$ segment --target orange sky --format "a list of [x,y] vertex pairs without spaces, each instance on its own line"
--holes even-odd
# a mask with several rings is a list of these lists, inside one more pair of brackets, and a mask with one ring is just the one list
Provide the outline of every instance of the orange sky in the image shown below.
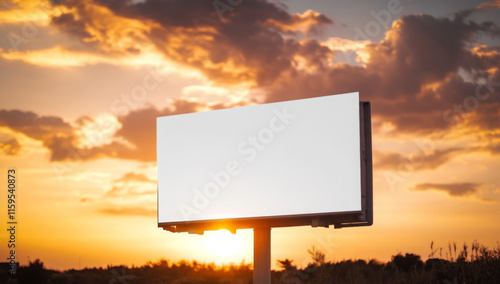
[[[0,4],[0,145],[1,167],[0,184],[7,185],[6,170],[11,167],[18,169],[18,258],[22,265],[39,257],[49,268],[64,269],[114,264],[139,265],[162,258],[176,261],[182,259],[221,263],[253,262],[253,231],[240,229],[235,236],[225,232],[210,232],[203,236],[170,233],[156,227],[156,187],[155,118],[159,116],[359,91],[361,99],[372,102],[374,166],[374,226],[361,228],[332,229],[303,227],[272,229],[272,265],[279,259],[290,258],[300,267],[311,261],[306,250],[314,246],[325,252],[328,261],[355,258],[387,260],[397,252],[414,252],[427,259],[432,241],[446,249],[448,242],[470,243],[474,240],[491,247],[499,240],[500,180],[497,173],[500,166],[500,43],[499,2],[464,1],[447,5],[430,1],[373,1],[365,4],[325,4],[320,1],[284,1],[288,8],[274,2],[249,0],[227,11],[217,11],[210,1],[183,2],[127,1],[68,1],[56,5],[45,1],[12,1]],[[7,233],[1,233],[0,255],[7,256]],[[0,196],[1,206],[6,206],[6,193]],[[0,226],[5,226],[6,216],[2,214]]]

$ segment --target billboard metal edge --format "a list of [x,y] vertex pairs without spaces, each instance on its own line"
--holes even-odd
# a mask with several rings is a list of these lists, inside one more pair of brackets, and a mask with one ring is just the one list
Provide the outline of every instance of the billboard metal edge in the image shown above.
[[[243,229],[263,227],[284,227],[299,226],[328,227],[333,224],[335,228],[349,227],[370,226],[373,224],[373,185],[372,152],[371,117],[371,108],[370,103],[361,101],[359,104],[360,126],[360,149],[361,183],[362,211],[349,212],[321,213],[296,215],[274,216],[270,216],[247,218],[241,218],[179,222],[172,222],[158,223],[158,227],[171,232],[185,232],[199,234],[203,234],[204,231],[211,230],[226,229],[234,233],[238,229]],[[158,192],[157,194],[157,206],[159,206]],[[159,216],[157,211],[157,222],[159,222]]]

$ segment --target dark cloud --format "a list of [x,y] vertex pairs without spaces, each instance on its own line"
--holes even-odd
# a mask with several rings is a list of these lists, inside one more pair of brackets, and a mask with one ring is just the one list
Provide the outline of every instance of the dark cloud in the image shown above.
[[[372,113],[374,117],[393,124],[395,134],[410,133],[416,135],[430,134],[435,128],[450,129],[465,120],[464,114],[483,112],[476,117],[475,125],[493,126],[499,116],[487,111],[491,105],[493,110],[500,101],[500,89],[496,82],[500,82],[497,68],[500,64],[498,48],[482,46],[477,48],[469,49],[477,36],[484,34],[499,35],[498,27],[490,22],[479,23],[459,17],[451,18],[437,18],[427,15],[407,15],[397,20],[382,42],[370,44],[362,51],[368,58],[364,66],[337,65],[315,73],[299,70],[290,70],[281,75],[271,86],[265,88],[268,94],[265,101],[271,102],[348,92],[359,91],[362,100],[372,101]],[[482,92],[489,92],[488,99],[477,94],[486,85],[490,86]],[[473,99],[481,103],[476,107],[465,107]]]
[[86,123],[90,123],[94,122],[94,119],[89,116],[83,116],[79,118],[74,122],[78,125],[81,126],[82,126],[86,124]]
[[39,116],[32,112],[26,112],[18,110],[0,110],[0,125],[8,127],[15,131],[22,133],[31,138],[42,141],[48,138],[52,137],[56,134],[64,136],[68,136],[73,134],[73,130],[71,126],[58,117],[52,116]]
[[[383,40],[366,46],[362,52],[365,56],[364,66],[332,65],[335,52],[314,38],[301,39],[303,35],[327,25],[332,25],[333,21],[321,13],[307,11],[302,14],[290,14],[285,7],[264,0],[246,1],[220,19],[211,1],[161,1],[151,0],[135,3],[123,0],[114,1],[70,2],[66,5],[73,8],[78,17],[59,19],[54,19],[53,23],[75,36],[83,37],[83,32],[66,26],[85,28],[94,27],[99,16],[90,12],[99,9],[88,9],[89,5],[105,6],[116,15],[127,19],[144,21],[149,27],[149,31],[141,31],[140,41],[147,39],[169,59],[201,71],[211,80],[222,85],[249,82],[265,93],[264,102],[271,102],[356,91],[360,91],[362,100],[371,100],[374,117],[393,124],[395,133],[426,134],[437,128],[450,129],[464,120],[461,113],[457,113],[454,105],[463,105],[470,96],[475,96],[481,84],[500,82],[498,67],[500,63],[498,48],[479,45],[475,42],[478,37],[484,35],[499,36],[500,30],[493,22],[479,22],[469,19],[471,15],[482,8],[459,12],[449,18],[438,18],[428,15],[406,15],[396,21]],[[500,103],[499,86],[489,90],[491,94],[490,99],[481,101],[481,107],[467,112],[476,113],[485,111],[474,118],[474,124],[486,127],[494,125],[497,117],[492,111]],[[77,18],[86,24],[71,23]]]
[[[285,6],[262,0],[244,1],[221,19],[211,1],[166,1],[148,0],[135,3],[125,0],[95,1],[69,1],[62,4],[72,8],[71,12],[52,18],[52,24],[99,50],[109,52],[139,52],[135,43],[147,41],[169,59],[201,71],[214,83],[227,84],[252,83],[254,88],[264,92],[263,103],[359,91],[362,99],[371,101],[376,134],[385,123],[390,123],[394,129],[386,135],[408,134],[418,136],[431,133],[436,129],[453,130],[458,124],[469,128],[468,133],[497,129],[499,124],[500,94],[500,56],[499,47],[479,45],[474,41],[482,35],[499,36],[499,29],[493,22],[478,22],[470,17],[477,9],[460,12],[449,18],[438,18],[428,15],[406,15],[396,21],[380,42],[368,44],[361,52],[365,56],[362,66],[343,64],[332,65],[335,52],[317,39],[304,37],[310,33],[319,32],[324,25],[333,25],[333,21],[321,13],[310,11],[300,14],[289,13]],[[116,132],[113,143],[82,149],[75,146],[75,137],[70,126],[65,134],[60,130],[52,131],[41,139],[46,147],[52,150],[52,160],[65,160],[75,156],[81,159],[112,157],[150,162],[156,160],[155,141],[155,118],[160,116],[197,111],[207,105],[178,99],[171,108],[161,110],[151,107],[133,111],[118,118],[123,127]],[[454,156],[471,150],[448,149],[434,152],[419,165],[420,169],[434,169],[449,161]],[[379,167],[388,169],[397,167],[401,154],[379,154]],[[114,46],[112,41],[127,37],[126,44]],[[104,19],[111,16],[121,18],[108,21]],[[229,106],[219,104],[211,108],[215,109]],[[129,20],[132,26],[124,25]]]
[[[271,17],[265,21],[264,26],[271,26],[286,34],[288,33],[293,35],[299,33],[306,35],[322,34],[322,30],[321,27],[325,25],[333,25],[333,21],[326,16],[320,13],[310,10],[308,10],[302,14],[294,14],[289,17],[282,18],[278,20],[272,17]],[[285,7],[275,6],[284,10],[287,8]]]
[[474,194],[478,192],[478,188],[483,184],[475,183],[451,183],[447,184],[427,183],[419,184],[412,188],[412,190],[421,191],[434,190],[439,191],[443,191],[447,193],[452,196],[469,196]]
[[42,141],[44,146],[52,151],[51,161],[56,161],[66,159],[67,152],[66,148],[72,148],[75,140],[75,136],[73,127],[58,117],[52,116],[40,116],[32,112],[28,112],[17,110],[0,110],[0,126],[4,126],[33,139]]
[[51,24],[58,26],[62,30],[70,34],[77,36],[78,38],[85,39],[91,38],[91,36],[86,30],[85,21],[81,19],[77,20],[73,14],[69,13],[65,13],[58,16],[56,16],[51,19]]
[[0,4],[0,11],[3,10],[11,10],[17,8],[19,8],[19,3],[12,2],[10,1],[2,1]]
[[374,169],[381,170],[407,171],[430,170],[436,169],[447,163],[454,158],[462,154],[479,150],[476,148],[471,148],[467,149],[459,148],[451,148],[447,149],[439,149],[431,152],[420,150],[417,151],[408,155],[403,155],[396,152],[374,152],[374,166],[373,164]]
[[[76,15],[63,15],[52,19],[52,24],[80,39],[92,48],[100,44],[109,53],[109,43],[101,39],[111,37],[105,33],[117,30],[111,21],[104,23],[110,27],[102,28],[99,19],[107,16],[98,9],[90,9],[89,6],[94,5],[104,6],[120,17],[144,22],[146,28],[132,30],[120,36],[130,37],[133,42],[149,41],[170,60],[195,68],[201,71],[210,79],[223,84],[229,84],[245,82],[253,82],[260,86],[272,83],[282,72],[293,67],[294,57],[300,51],[302,44],[295,36],[320,33],[323,26],[333,24],[332,20],[319,12],[307,11],[302,14],[290,14],[282,6],[263,0],[245,1],[221,19],[211,1],[200,0],[194,1],[167,1],[149,0],[133,4],[128,1],[115,0],[117,1],[92,1],[86,2],[70,1],[66,5],[72,8]],[[114,51],[118,53],[133,49],[138,53],[137,47],[130,47]],[[100,36],[89,35],[89,28],[94,34],[99,30]]]
[[[386,90],[390,90],[401,98],[410,95],[418,94],[423,86],[444,80],[451,74],[457,72],[459,67],[468,67],[463,63],[470,53],[466,45],[474,40],[474,36],[483,33],[495,34],[499,32],[492,22],[486,22],[479,24],[461,19],[437,18],[427,15],[407,15],[398,20],[393,27],[387,34],[385,39],[379,43],[368,45],[367,50],[370,56],[369,62],[367,67],[368,71],[380,73]],[[390,98],[395,96],[393,93],[377,94],[382,97]]]

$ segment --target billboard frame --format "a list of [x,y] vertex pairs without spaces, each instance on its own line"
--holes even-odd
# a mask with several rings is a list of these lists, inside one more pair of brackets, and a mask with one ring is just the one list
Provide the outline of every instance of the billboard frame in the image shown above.
[[[348,227],[369,226],[373,225],[373,185],[372,152],[371,117],[371,109],[370,102],[359,101],[360,140],[361,190],[361,211],[307,214],[238,218],[173,222],[158,222],[158,227],[171,232],[187,232],[191,234],[202,234],[206,231],[225,229],[234,233],[239,229],[283,227],[301,226],[324,227],[328,228],[331,224],[336,228]],[[157,201],[159,207],[159,198]]]

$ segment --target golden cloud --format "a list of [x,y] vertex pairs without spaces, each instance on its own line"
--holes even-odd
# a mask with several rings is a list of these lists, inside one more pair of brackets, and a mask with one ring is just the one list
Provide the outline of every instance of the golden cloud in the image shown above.
[[28,23],[31,24],[41,25],[45,26],[49,24],[52,16],[60,14],[64,9],[62,6],[61,9],[56,9],[51,5],[49,0],[3,0],[1,4],[5,9],[0,10],[0,25],[5,24],[9,24],[24,25]]

